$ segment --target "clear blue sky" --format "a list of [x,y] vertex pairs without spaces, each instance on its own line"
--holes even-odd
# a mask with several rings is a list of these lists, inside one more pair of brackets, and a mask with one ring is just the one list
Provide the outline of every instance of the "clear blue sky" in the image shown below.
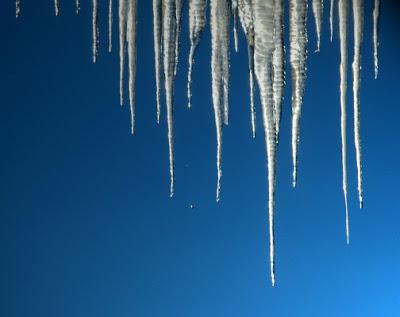
[[137,134],[130,136],[129,109],[118,105],[118,51],[106,53],[106,1],[101,1],[101,43],[98,65],[91,64],[91,22],[89,1],[83,1],[81,15],[75,17],[73,0],[61,0],[61,17],[53,17],[52,1],[23,1],[21,19],[15,20],[14,1],[2,2],[0,13],[1,55],[0,176],[0,315],[6,317],[88,317],[273,316],[398,316],[400,309],[400,252],[399,153],[399,43],[397,33],[400,29],[399,10],[394,1],[382,1],[380,61],[379,80],[373,81],[371,1],[367,1],[363,55],[361,110],[365,192],[365,209],[358,210],[352,122],[351,74],[349,69],[348,136],[349,195],[351,244],[346,246],[344,209],[341,186],[339,82],[339,49],[336,35],[333,43],[329,43],[328,0],[325,4],[321,54],[314,54],[315,41],[313,19],[309,16],[310,43],[307,86],[304,100],[299,158],[299,184],[295,191],[291,187],[290,126],[290,82],[287,86],[278,156],[276,235],[276,262],[277,286],[272,289],[269,277],[268,254],[266,175],[260,115],[257,122],[259,138],[251,140],[245,39],[240,35],[240,53],[231,55],[231,125],[224,130],[222,201],[215,203],[215,129],[211,102],[209,28],[205,32],[198,51],[194,71],[193,110],[186,110],[187,32],[187,10],[183,15],[182,44],[175,98],[176,196],[169,199],[168,159],[164,103],[161,124],[156,126],[151,15],[151,1],[139,1],[137,107]]

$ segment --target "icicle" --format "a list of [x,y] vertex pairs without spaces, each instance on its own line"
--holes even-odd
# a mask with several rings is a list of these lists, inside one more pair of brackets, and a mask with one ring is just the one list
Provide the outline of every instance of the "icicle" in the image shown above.
[[237,27],[238,9],[238,0],[232,0],[232,5],[233,23],[234,44],[235,52],[238,52],[238,36]]
[[76,14],[79,15],[80,9],[80,0],[76,0],[75,4],[76,10]]
[[292,148],[293,170],[293,185],[295,188],[297,179],[297,162],[300,126],[300,122],[302,102],[304,91],[306,72],[307,46],[307,1],[299,0],[290,0],[289,16],[290,24],[290,30],[289,34],[290,44],[290,60],[292,72],[291,76],[292,78]]
[[334,0],[330,0],[330,15],[329,19],[330,25],[330,40],[332,43],[333,37],[333,18],[334,4]]
[[16,5],[16,17],[17,19],[20,15],[20,0],[16,0],[15,7]]
[[174,75],[176,76],[179,59],[179,40],[181,25],[181,21],[182,9],[184,1],[185,0],[175,0],[176,2],[175,6],[176,26],[175,46],[175,56]]
[[247,41],[249,46],[254,46],[254,31],[253,16],[251,0],[238,0],[238,11],[241,24],[243,30],[246,36]]
[[374,73],[375,79],[377,79],[378,73],[378,57],[379,37],[379,26],[380,6],[380,0],[376,0],[374,1],[373,20],[373,33],[374,53]]
[[318,52],[320,51],[321,33],[322,22],[323,8],[323,0],[313,0],[312,4],[312,8],[315,21],[316,32],[317,36],[317,47],[316,51]]
[[256,78],[258,82],[262,107],[264,128],[268,167],[269,218],[270,254],[270,269],[272,285],[275,286],[275,270],[274,266],[275,262],[274,249],[274,224],[275,184],[276,172],[275,168],[276,154],[276,138],[275,125],[273,111],[272,78],[271,72],[272,62],[272,56],[274,48],[274,0],[254,0],[253,4],[255,43],[255,52],[254,57]]
[[135,130],[135,90],[136,68],[136,22],[137,7],[136,0],[130,0],[128,3],[127,28],[127,35],[128,53],[129,63],[128,61],[129,77],[129,94],[131,117],[131,133],[134,134]]
[[347,81],[347,18],[348,4],[347,0],[338,0],[339,20],[339,27],[340,49],[341,60],[340,69],[340,93],[341,115],[341,128],[342,150],[342,162],[343,184],[343,189],[346,213],[346,240],[349,245],[349,217],[348,213],[347,192],[347,150],[346,115],[346,103]]
[[126,0],[119,0],[119,49],[120,71],[119,82],[120,98],[120,104],[122,107],[123,103],[124,80],[125,57],[126,45],[127,16],[127,5]]
[[197,47],[206,22],[206,14],[207,0],[189,0],[189,30],[190,48],[189,57],[188,80],[187,87],[188,107],[191,108],[191,100],[192,94],[191,90],[192,84],[192,74],[194,58],[194,55]]
[[111,54],[112,50],[112,35],[113,17],[113,0],[109,0],[109,6],[108,19],[108,23],[109,39],[109,43],[108,50]]
[[224,117],[223,121],[226,126],[229,122],[229,69],[230,65],[229,44],[229,26],[230,18],[228,4],[226,0],[219,0],[221,6],[219,27],[219,31],[220,49],[222,65],[222,69],[221,78],[223,86],[223,109]]
[[175,0],[163,0],[163,27],[162,25],[163,33],[163,59],[165,83],[165,91],[167,111],[168,138],[169,150],[170,178],[170,196],[172,197],[174,193],[174,155],[173,132],[173,93],[175,62],[176,27],[176,15]]
[[58,16],[59,14],[59,0],[54,0],[54,6],[55,12],[55,16]]
[[92,0],[92,6],[93,4],[92,13],[92,27],[93,47],[93,63],[96,63],[98,54],[99,41],[99,37],[98,18],[98,0]]
[[254,100],[254,50],[253,46],[248,45],[248,50],[249,76],[250,96],[250,109],[251,119],[252,137],[255,138],[256,136],[256,116]]
[[273,58],[273,91],[274,111],[275,131],[276,129],[277,141],[278,141],[281,117],[281,110],[283,99],[283,95],[285,82],[284,61],[284,43],[283,36],[284,14],[284,0],[275,0],[274,21],[274,28],[275,32]]
[[217,141],[217,182],[216,199],[218,202],[220,198],[220,194],[222,171],[222,128],[223,120],[227,125],[228,119],[228,98],[229,54],[229,27],[228,6],[226,0],[211,0],[210,20],[211,32],[211,48],[212,52],[211,57],[212,89],[212,96],[216,127]]
[[362,172],[361,151],[360,128],[360,112],[359,107],[360,103],[359,99],[360,93],[360,84],[361,76],[360,78],[361,62],[361,48],[363,33],[364,7],[364,0],[353,0],[354,33],[354,57],[352,66],[353,74],[353,87],[354,109],[354,132],[356,156],[359,203],[361,209],[363,204],[362,183]]
[[160,121],[160,108],[161,110],[160,101],[160,90],[161,82],[160,84],[161,76],[161,20],[162,16],[161,7],[161,0],[153,0],[153,34],[154,46],[155,66],[156,88],[156,92],[157,114],[157,123],[161,122]]
[[247,40],[248,46],[248,52],[249,74],[250,96],[250,105],[251,121],[252,135],[254,139],[256,135],[256,116],[254,102],[254,33],[253,16],[252,11],[251,0],[239,0],[238,5],[238,9],[240,21]]

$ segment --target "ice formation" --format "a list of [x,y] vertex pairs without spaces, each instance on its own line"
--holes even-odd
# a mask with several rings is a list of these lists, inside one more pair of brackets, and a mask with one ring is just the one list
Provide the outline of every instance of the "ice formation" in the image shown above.
[[161,5],[161,0],[153,0],[153,31],[154,49],[155,67],[156,89],[156,94],[157,114],[156,112],[157,119],[157,123],[161,122],[160,121],[160,111],[161,107],[160,97],[160,93],[161,87],[160,89],[161,82],[160,84],[161,76],[161,46],[162,48],[161,39],[161,22],[162,18]]
[[55,12],[55,16],[58,16],[59,14],[59,0],[54,0],[54,6]]
[[16,18],[18,18],[20,14],[20,0],[16,0],[16,6],[15,4],[16,12]]
[[99,44],[99,37],[98,16],[98,0],[92,0],[92,47],[93,63],[96,63],[98,54]]
[[112,39],[113,21],[113,0],[109,0],[109,6],[108,17],[108,21],[109,41],[108,51],[111,53],[112,51]]
[[190,49],[188,63],[188,74],[187,87],[188,107],[191,108],[192,86],[192,75],[194,59],[195,52],[200,40],[201,35],[204,29],[206,22],[206,18],[207,0],[189,0],[189,31]]
[[317,36],[317,47],[316,51],[320,51],[321,33],[322,24],[323,6],[323,0],[313,0],[312,3],[312,7],[315,23],[316,32]]
[[292,150],[293,172],[293,187],[296,187],[297,177],[297,170],[298,148],[300,136],[300,123],[301,111],[303,100],[306,76],[307,44],[308,40],[307,33],[307,0],[289,0],[289,30],[290,52],[291,73],[292,81]]
[[228,116],[229,70],[229,13],[228,2],[225,0],[210,0],[210,18],[211,40],[211,64],[212,86],[212,98],[215,120],[217,139],[217,179],[216,200],[219,201],[220,197],[222,170],[222,132],[223,124],[228,125]]
[[361,147],[360,132],[360,112],[359,108],[360,104],[360,88],[361,78],[360,74],[361,68],[361,47],[363,34],[364,6],[364,0],[353,0],[353,13],[354,35],[354,54],[352,66],[353,76],[353,92],[354,114],[354,130],[355,146],[356,156],[358,192],[360,209],[362,208],[363,202],[362,177]]
[[334,0],[330,0],[330,9],[329,13],[330,13],[329,19],[330,27],[330,40],[332,43],[333,39],[333,22],[334,4]]
[[379,25],[380,7],[380,0],[376,0],[374,1],[373,20],[373,33],[374,53],[374,65],[375,79],[377,78],[378,74],[378,58],[379,34],[378,29]]
[[[229,123],[229,84],[231,20],[233,20],[233,38],[235,52],[239,50],[238,20],[244,32],[247,44],[250,99],[250,117],[253,138],[256,133],[256,117],[254,95],[256,81],[259,91],[266,151],[268,190],[269,238],[269,262],[272,285],[275,285],[275,243],[274,226],[277,140],[279,136],[281,112],[284,94],[285,80],[284,11],[289,13],[289,55],[291,74],[292,98],[292,141],[293,185],[296,185],[301,111],[305,87],[308,47],[307,18],[308,4],[307,0],[188,0],[189,36],[190,45],[188,57],[187,90],[188,106],[192,106],[192,75],[195,52],[206,24],[207,7],[210,11],[211,53],[211,79],[212,101],[216,131],[217,155],[216,153],[217,176],[216,200],[220,199],[222,168],[222,142],[223,126]],[[170,195],[174,195],[174,121],[173,117],[174,97],[174,85],[179,57],[179,49],[181,22],[185,0],[152,0],[154,55],[156,91],[157,121],[160,122],[161,104],[161,87],[164,83],[168,136],[170,183]],[[131,133],[135,132],[135,90],[136,72],[137,0],[118,0],[119,62],[119,90],[120,104],[124,104],[124,79],[125,67],[128,71],[128,90],[131,115]],[[347,161],[346,108],[348,45],[348,0],[330,0],[329,14],[330,40],[334,37],[333,23],[336,3],[338,15],[340,51],[340,96],[343,188],[346,216],[346,239],[349,244],[349,216],[347,200]],[[360,128],[361,49],[364,25],[364,0],[353,0],[352,5],[354,32],[354,52],[352,65],[353,83],[354,126],[359,204],[363,204]],[[99,9],[101,2],[97,0],[92,0],[92,54],[93,62],[97,61],[99,49]],[[378,74],[378,60],[380,0],[374,0],[373,21],[373,46],[375,79]],[[316,51],[320,50],[323,15],[323,0],[312,0],[312,12],[315,20],[316,38]],[[108,0],[108,51],[112,51],[113,1]],[[20,0],[15,1],[16,18],[20,16]],[[55,15],[59,14],[59,0],[54,0]],[[81,1],[75,0],[75,10],[79,15]],[[285,3],[289,7],[285,11]]]
[[342,152],[342,186],[344,197],[345,208],[346,240],[349,245],[349,221],[347,189],[347,125],[346,104],[347,82],[347,28],[348,4],[347,0],[338,0],[339,28],[340,52],[341,61],[340,66],[340,96],[341,118],[341,130]]
[[273,287],[275,284],[275,267],[274,244],[274,220],[275,198],[275,180],[276,170],[275,166],[276,158],[276,124],[274,116],[273,95],[273,80],[272,75],[273,53],[275,48],[274,39],[274,0],[255,0],[252,7],[253,11],[254,27],[254,68],[259,88],[265,137],[265,145],[267,150],[268,174],[268,199],[269,219],[270,259],[270,268],[271,280]]
[[174,148],[173,115],[173,97],[175,75],[176,59],[175,60],[176,48],[177,25],[176,16],[176,1],[172,0],[162,0],[162,38],[163,62],[165,85],[165,92],[167,116],[168,139],[169,155],[170,185],[170,196],[174,196]]

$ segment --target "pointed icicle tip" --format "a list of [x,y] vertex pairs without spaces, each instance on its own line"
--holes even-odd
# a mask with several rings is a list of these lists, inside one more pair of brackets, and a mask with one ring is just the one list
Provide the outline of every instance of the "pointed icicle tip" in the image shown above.
[[80,9],[80,0],[76,0],[75,5],[76,15],[79,15]]
[[19,18],[20,14],[20,0],[16,0],[15,7],[16,5],[16,18]]
[[59,0],[54,0],[54,6],[55,12],[55,16],[58,16],[59,14]]

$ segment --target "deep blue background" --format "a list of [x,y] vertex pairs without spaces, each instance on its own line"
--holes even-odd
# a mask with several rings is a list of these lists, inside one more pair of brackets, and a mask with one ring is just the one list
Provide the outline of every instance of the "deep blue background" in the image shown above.
[[[371,1],[367,1],[363,55],[361,109],[364,172],[365,208],[358,211],[352,121],[351,72],[349,68],[348,125],[349,194],[351,245],[345,243],[344,209],[341,186],[339,82],[339,52],[337,34],[333,43],[329,43],[328,0],[325,6],[321,53],[315,54],[314,20],[309,14],[310,48],[307,85],[304,101],[299,159],[299,185],[295,191],[291,187],[290,124],[290,79],[287,86],[278,156],[276,231],[277,286],[272,289],[269,277],[268,253],[266,177],[261,121],[258,115],[258,139],[251,140],[248,92],[247,61],[244,37],[240,35],[240,52],[231,54],[231,125],[224,130],[223,177],[222,202],[215,203],[215,130],[211,101],[209,28],[205,32],[198,51],[194,71],[193,110],[186,109],[187,33],[187,9],[183,17],[181,56],[176,88],[175,116],[176,172],[176,197],[169,199],[168,159],[164,103],[160,127],[155,124],[155,100],[151,1],[140,1],[138,26],[137,135],[130,136],[129,109],[118,105],[117,17],[114,21],[114,53],[107,54],[106,1],[101,1],[101,48],[98,65],[91,64],[91,9],[89,1],[83,1],[81,15],[74,16],[74,1],[61,0],[61,16],[54,18],[52,1],[22,1],[22,19],[14,19],[14,1],[2,2],[0,13],[1,50],[0,179],[0,317],[119,316],[398,316],[400,311],[400,286],[399,119],[399,18],[397,6],[383,0],[381,21],[380,72],[378,80],[373,80]],[[350,27],[349,32],[350,64],[352,56],[352,31]]]

